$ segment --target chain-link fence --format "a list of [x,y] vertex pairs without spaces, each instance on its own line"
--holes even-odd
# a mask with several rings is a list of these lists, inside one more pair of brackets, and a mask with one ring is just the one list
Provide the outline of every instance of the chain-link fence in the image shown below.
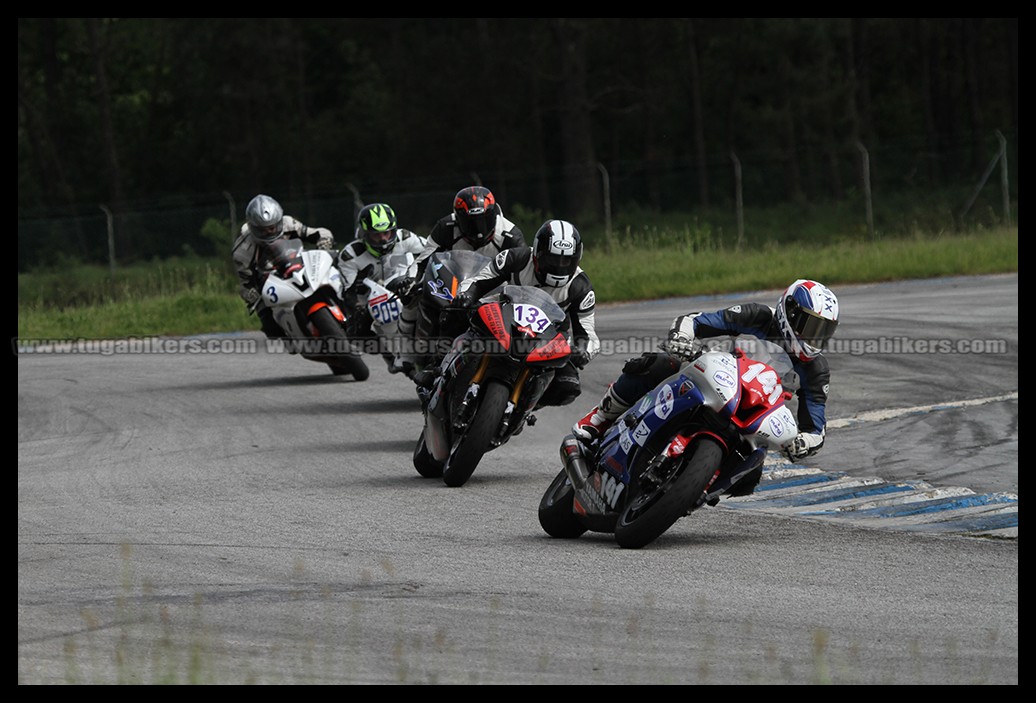
[[[531,235],[546,216],[561,217],[577,223],[590,242],[628,212],[681,212],[693,219],[704,213],[722,212],[728,232],[744,226],[736,207],[755,210],[793,203],[808,213],[810,204],[838,201],[850,207],[859,224],[854,230],[873,230],[874,211],[896,209],[902,219],[914,218],[934,191],[949,199],[957,224],[999,224],[1015,221],[1009,210],[1017,200],[1017,171],[1016,140],[1005,140],[997,133],[985,155],[989,165],[952,170],[946,164],[975,163],[956,152],[934,152],[917,143],[868,148],[861,144],[847,146],[837,159],[824,160],[822,150],[811,150],[793,161],[778,153],[721,154],[710,159],[704,167],[683,160],[594,163],[577,173],[501,170],[385,183],[325,185],[308,197],[269,191],[289,213],[308,225],[330,228],[340,245],[352,240],[356,210],[365,202],[388,202],[396,211],[402,226],[425,236],[436,220],[450,212],[454,194],[462,187],[480,182],[493,190],[505,213]],[[39,213],[29,218],[20,213],[18,225],[18,260],[20,273],[66,260],[114,266],[184,255],[227,256],[251,193],[225,191],[184,198],[172,205],[168,201],[138,202],[119,208],[103,203],[82,205],[76,215]],[[593,203],[593,212],[572,213],[564,211],[576,190],[595,195],[579,202]],[[703,191],[710,197],[709,207],[701,205]]]

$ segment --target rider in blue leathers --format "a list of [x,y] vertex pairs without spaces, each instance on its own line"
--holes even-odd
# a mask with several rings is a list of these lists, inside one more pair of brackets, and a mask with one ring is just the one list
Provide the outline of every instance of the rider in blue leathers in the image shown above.
[[[825,286],[813,280],[801,279],[791,284],[783,293],[775,307],[749,302],[710,313],[695,312],[677,317],[671,325],[663,352],[649,352],[627,361],[620,376],[611,384],[600,402],[573,426],[574,435],[585,441],[594,442],[626,410],[663,380],[677,371],[684,362],[683,358],[698,348],[702,339],[748,335],[777,344],[787,355],[798,380],[798,403],[797,421],[800,432],[785,451],[789,459],[798,460],[815,454],[823,446],[826,428],[826,404],[829,392],[830,370],[828,361],[822,352],[837,327],[839,307],[836,296]],[[755,483],[743,482],[738,487],[746,494],[754,490]]]

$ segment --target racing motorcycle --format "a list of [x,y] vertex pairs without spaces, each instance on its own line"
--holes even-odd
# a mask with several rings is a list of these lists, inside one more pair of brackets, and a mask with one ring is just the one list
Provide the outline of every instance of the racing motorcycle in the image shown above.
[[443,360],[442,370],[428,396],[423,410],[425,423],[414,450],[413,463],[418,472],[425,477],[442,477],[447,486],[460,487],[469,479],[484,454],[500,446],[535,422],[534,409],[554,376],[555,370],[568,360],[572,350],[563,329],[566,317],[559,305],[544,291],[530,286],[505,285],[498,294],[484,297],[476,309],[469,311],[468,329],[455,340],[454,346]]
[[797,434],[797,421],[785,402],[792,397],[774,366],[781,358],[766,348],[769,343],[754,340],[751,357],[739,344],[730,351],[695,349],[678,372],[666,379],[619,417],[598,440],[587,446],[571,433],[564,438],[560,450],[563,467],[543,494],[537,513],[542,529],[553,538],[576,538],[588,531],[611,533],[622,548],[643,548],[667,531],[678,520],[705,505],[717,505],[720,495],[743,495],[755,488],[768,450],[782,450]]
[[274,320],[285,333],[289,345],[307,359],[327,364],[334,375],[352,375],[355,380],[364,382],[369,376],[369,370],[359,353],[352,348],[344,326],[345,318],[341,305],[342,288],[341,275],[330,252],[318,249],[305,250],[298,239],[281,238],[267,245],[271,267],[261,288],[261,300],[271,310]]
[[461,250],[449,250],[431,255],[424,270],[420,284],[417,325],[415,340],[417,346],[413,360],[418,369],[438,366],[448,350],[450,342],[465,329],[466,321],[462,317],[452,314],[450,307],[461,281],[472,276],[490,262],[490,258],[475,251]]
[[400,317],[409,297],[417,291],[397,290],[393,284],[415,274],[417,266],[414,254],[407,252],[388,254],[381,264],[382,277],[375,277],[373,263],[360,271],[355,280],[343,296],[349,313],[346,328],[350,338],[357,340],[363,338],[373,340],[377,349],[368,349],[372,353],[380,353],[389,361],[396,360],[400,364],[399,371],[413,366],[413,353],[410,342],[399,330]]

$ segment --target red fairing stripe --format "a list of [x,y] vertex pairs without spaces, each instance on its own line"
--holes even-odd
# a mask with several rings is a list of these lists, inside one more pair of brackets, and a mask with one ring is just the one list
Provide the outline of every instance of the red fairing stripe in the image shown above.
[[723,438],[710,431],[697,431],[688,436],[680,434],[673,438],[666,450],[666,455],[672,458],[683,454],[687,446],[689,446],[694,439],[701,436],[708,436],[716,440],[723,446],[725,451],[729,450],[726,443]]
[[527,357],[527,362],[532,362],[545,361],[557,359],[571,354],[571,348],[564,335],[559,332],[553,339],[531,351]]
[[327,307],[335,319],[341,322],[345,322],[345,317],[338,306],[334,305],[329,305],[328,303],[321,301],[316,301],[307,311],[307,315],[312,316],[315,312],[324,307]]
[[493,303],[482,305],[479,309],[479,315],[483,322],[503,348],[505,350],[509,350],[511,338],[509,332],[505,327],[503,316],[499,303]]

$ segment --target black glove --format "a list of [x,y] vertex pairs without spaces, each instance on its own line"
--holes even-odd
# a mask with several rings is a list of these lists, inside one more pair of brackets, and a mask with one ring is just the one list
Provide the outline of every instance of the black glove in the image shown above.
[[416,280],[408,276],[404,276],[394,280],[387,285],[387,288],[402,299],[407,298],[415,284]]
[[450,305],[455,308],[472,308],[477,304],[478,300],[473,292],[469,289],[462,292],[457,293]]
[[586,351],[578,351],[573,351],[573,352],[570,358],[574,366],[580,370],[584,369],[591,359],[591,355]]

